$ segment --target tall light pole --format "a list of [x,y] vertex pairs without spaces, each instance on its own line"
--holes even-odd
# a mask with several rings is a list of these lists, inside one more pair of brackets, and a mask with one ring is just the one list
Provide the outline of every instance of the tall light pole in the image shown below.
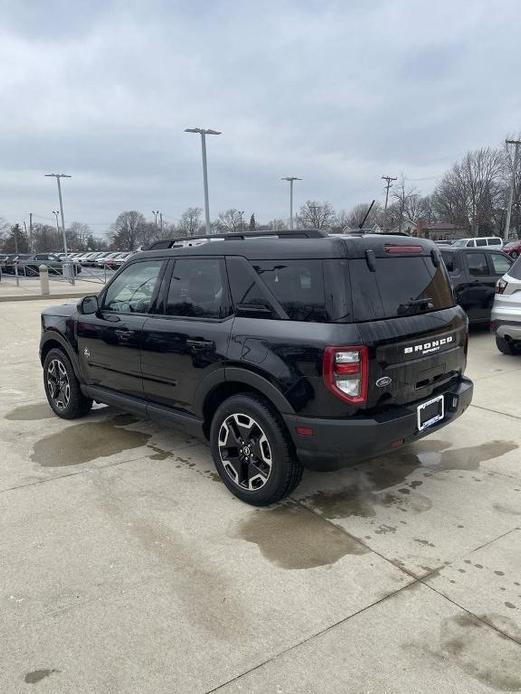
[[504,230],[504,239],[507,240],[509,236],[511,217],[512,206],[514,201],[515,191],[515,179],[518,161],[519,144],[521,146],[521,140],[506,140],[504,144],[514,144],[514,149],[513,166],[510,190],[505,227]]
[[387,212],[388,202],[389,190],[392,185],[392,182],[397,180],[397,177],[383,176],[381,178],[386,181],[386,193],[384,211],[384,232],[387,227]]
[[294,181],[299,180],[299,181],[303,179],[294,176],[290,176],[281,178],[281,180],[289,181],[290,187],[289,185],[290,191],[290,230],[294,229],[293,228],[293,187]]
[[203,175],[204,200],[205,202],[205,218],[206,234],[210,235],[211,231],[209,205],[208,182],[207,166],[206,143],[206,135],[220,135],[222,131],[211,130],[213,129],[191,128],[187,128],[184,132],[200,134],[201,138],[202,155]]
[[59,223],[58,219],[59,211],[53,210],[52,212],[55,216],[56,226],[58,234],[60,233]]
[[50,173],[45,175],[47,177],[53,177],[57,180],[59,199],[62,228],[63,241],[65,256],[67,259],[68,251],[66,238],[64,217],[62,196],[61,187],[61,178],[70,178],[71,175]]
[[160,211],[158,210],[152,210],[152,212],[154,216],[154,223],[157,229],[158,224],[157,223],[157,217]]

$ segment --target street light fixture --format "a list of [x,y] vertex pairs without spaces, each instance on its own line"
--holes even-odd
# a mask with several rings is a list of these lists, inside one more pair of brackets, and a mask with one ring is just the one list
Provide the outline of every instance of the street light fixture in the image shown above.
[[206,234],[210,235],[211,231],[210,222],[209,204],[208,185],[207,163],[206,148],[206,135],[220,135],[222,131],[211,130],[213,129],[191,128],[187,128],[184,132],[200,134],[201,139],[203,174],[204,202],[205,200],[205,216]]
[[157,217],[160,212],[159,210],[152,210],[152,214],[154,215],[154,223],[157,229]]
[[290,230],[293,230],[293,187],[294,181],[299,180],[299,181],[303,179],[294,176],[290,176],[281,178],[281,180],[289,181],[290,185]]
[[58,219],[59,211],[55,210],[54,210],[52,212],[55,216],[56,226],[58,234],[60,233],[59,223]]

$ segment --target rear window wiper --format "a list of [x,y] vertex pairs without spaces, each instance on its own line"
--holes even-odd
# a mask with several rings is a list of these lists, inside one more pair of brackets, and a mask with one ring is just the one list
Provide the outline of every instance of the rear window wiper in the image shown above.
[[398,306],[398,315],[407,315],[414,312],[410,309],[414,309],[416,308],[421,309],[422,306],[425,306],[426,310],[430,310],[434,308],[431,297],[424,297],[424,298],[408,301],[410,302],[403,303]]

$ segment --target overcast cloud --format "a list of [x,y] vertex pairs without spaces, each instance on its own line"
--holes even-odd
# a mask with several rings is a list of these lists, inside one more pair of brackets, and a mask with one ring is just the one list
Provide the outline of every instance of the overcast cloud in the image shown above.
[[64,184],[66,219],[89,222],[97,233],[103,232],[122,209],[140,209],[150,218],[152,209],[162,209],[167,220],[174,221],[187,206],[203,206],[199,138],[182,132],[186,126],[202,126],[224,131],[208,141],[211,214],[234,206],[262,220],[287,216],[287,189],[279,177],[293,174],[304,179],[295,190],[297,206],[309,198],[329,201],[337,208],[348,208],[359,202],[382,197],[381,174],[405,174],[422,192],[430,192],[440,174],[468,149],[499,144],[506,134],[521,129],[520,97],[519,3],[514,1],[408,0],[232,2],[227,0],[172,2],[14,0],[0,3],[0,216],[14,222],[35,214],[35,221],[52,221],[51,210],[57,206],[55,182],[42,176],[49,171],[70,173],[74,178]]

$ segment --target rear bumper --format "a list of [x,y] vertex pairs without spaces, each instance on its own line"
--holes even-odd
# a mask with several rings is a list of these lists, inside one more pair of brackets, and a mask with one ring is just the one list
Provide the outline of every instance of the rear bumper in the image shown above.
[[[473,382],[463,377],[458,383],[443,392],[445,399],[445,416],[443,420],[419,432],[417,426],[417,408],[424,400],[402,407],[396,407],[389,411],[369,417],[355,417],[339,420],[335,419],[305,418],[294,415],[285,415],[284,418],[293,439],[299,460],[307,467],[319,470],[333,470],[354,464],[364,459],[371,458],[417,440],[442,428],[464,413],[471,402],[473,391]],[[296,431],[296,427],[307,427],[313,430],[313,436],[299,436]]]
[[521,339],[521,303],[517,302],[496,299],[491,315],[491,327],[498,337],[505,338],[509,338],[516,341]]

